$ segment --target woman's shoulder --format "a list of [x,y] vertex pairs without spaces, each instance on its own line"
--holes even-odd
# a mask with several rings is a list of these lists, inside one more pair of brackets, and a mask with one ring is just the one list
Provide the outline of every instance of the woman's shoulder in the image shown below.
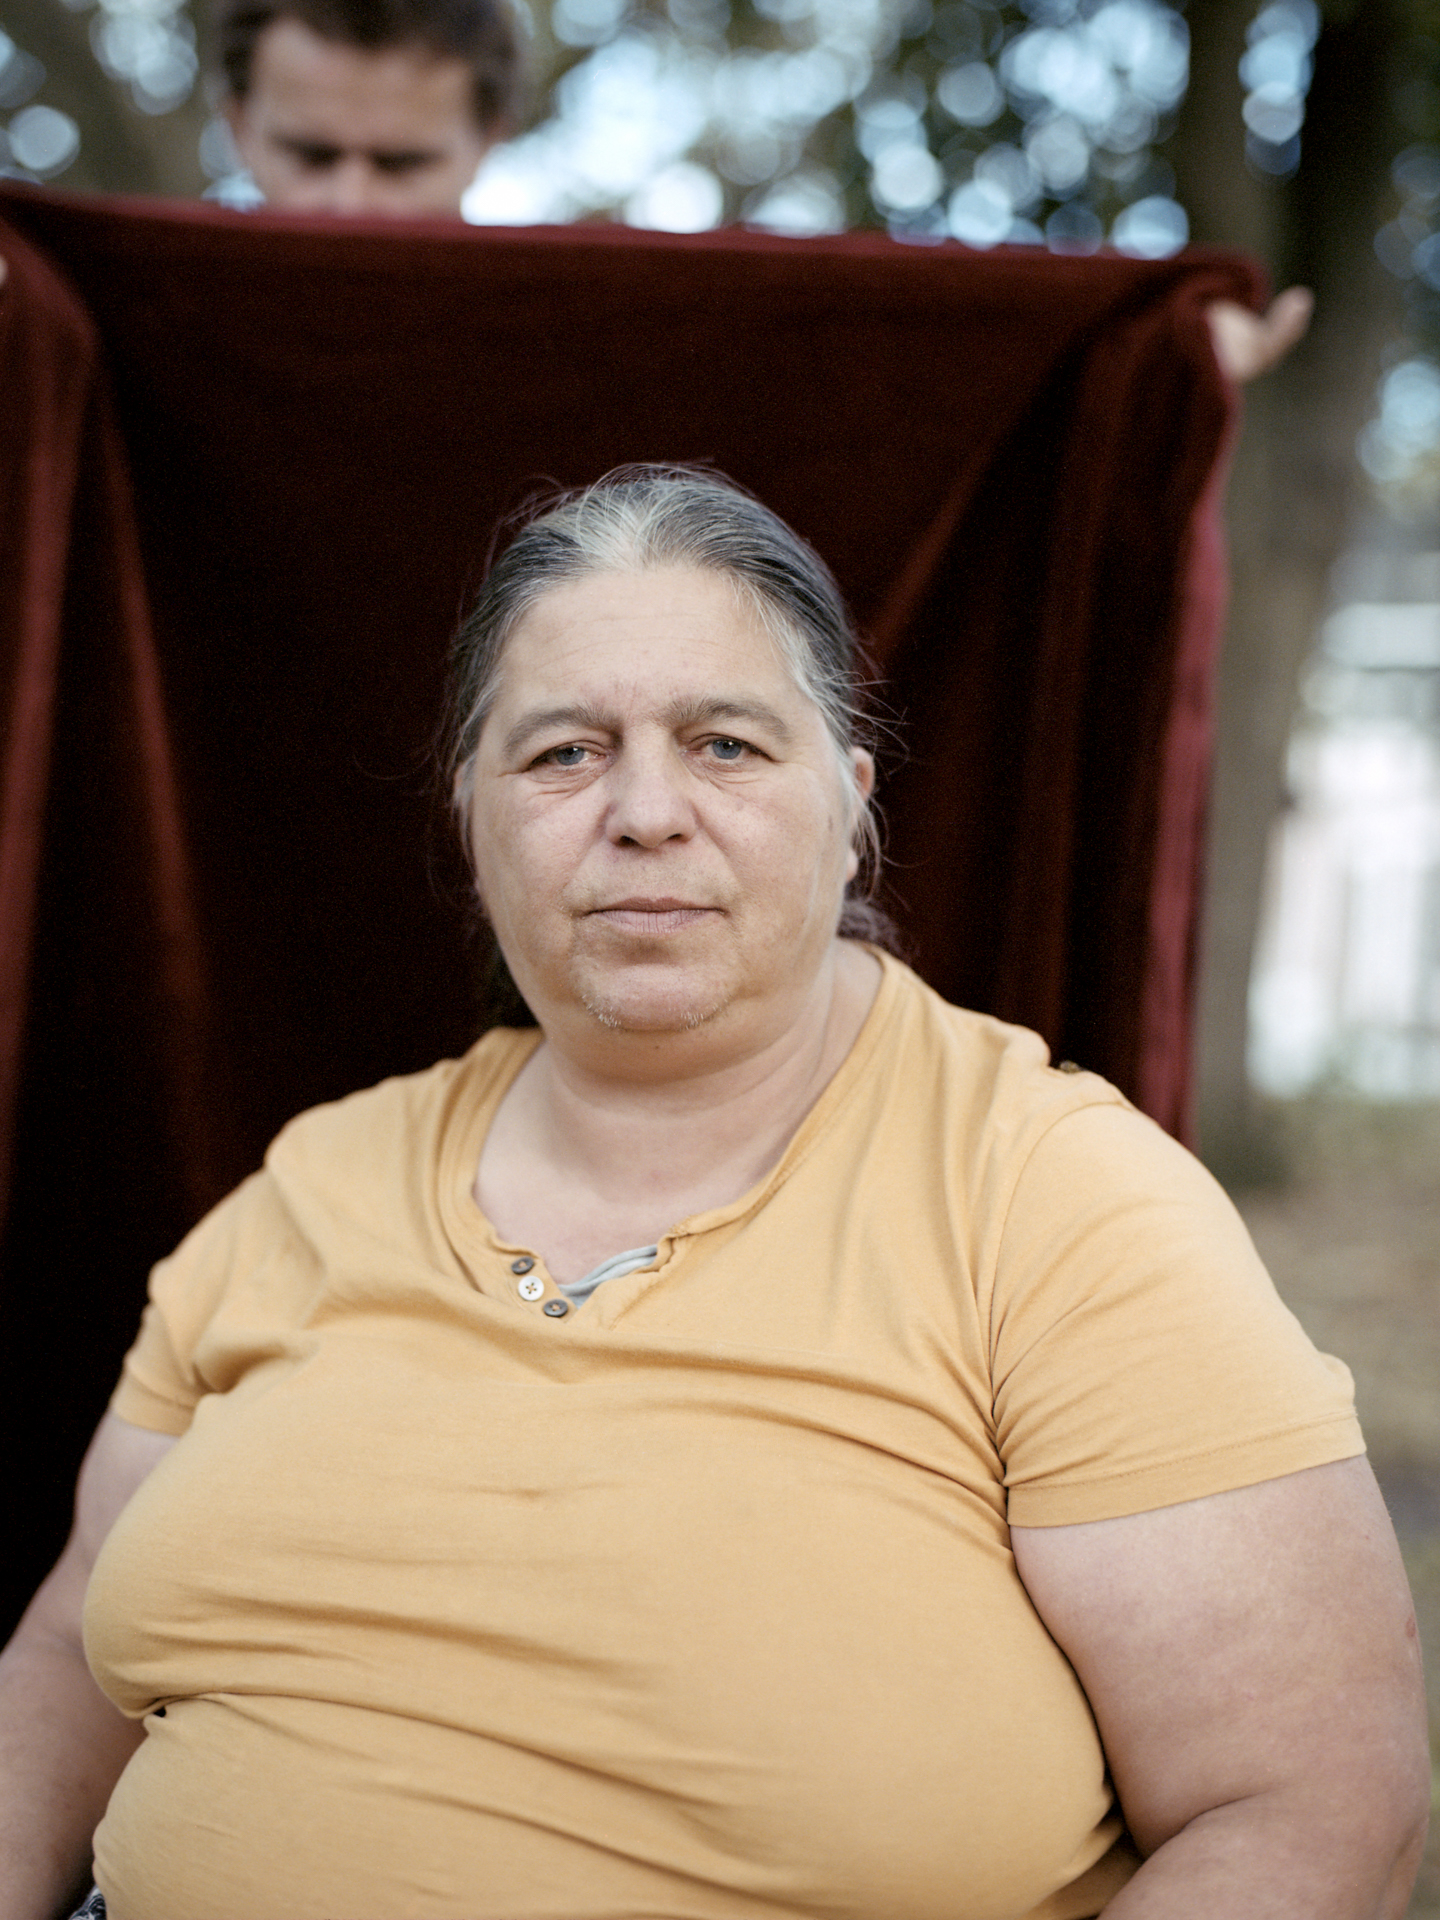
[[1041,1034],[991,1014],[951,1004],[901,961],[885,954],[886,987],[895,1038],[884,1051],[886,1064],[901,1090],[915,1096],[923,1090],[975,1131],[1017,1145],[1035,1140],[1066,1115],[1097,1106],[1134,1112],[1124,1094],[1104,1077],[1067,1058],[1055,1058]]
[[496,1028],[487,1032],[461,1056],[443,1059],[422,1070],[393,1076],[295,1115],[277,1134],[264,1158],[267,1171],[283,1182],[303,1173],[312,1176],[330,1169],[343,1173],[347,1187],[438,1155],[439,1144],[459,1115],[485,1100],[497,1083],[510,1078],[537,1042],[536,1031]]

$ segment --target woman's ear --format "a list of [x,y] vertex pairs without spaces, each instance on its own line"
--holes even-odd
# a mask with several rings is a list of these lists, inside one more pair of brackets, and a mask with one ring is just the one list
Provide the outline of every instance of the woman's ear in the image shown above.
[[851,843],[847,854],[845,880],[847,886],[857,878],[861,864],[861,852],[855,841],[868,802],[874,791],[876,772],[873,755],[863,748],[853,746],[850,750],[851,772],[852,816],[850,821]]
[[458,767],[451,781],[451,803],[454,825],[469,874],[472,891],[484,918],[489,921],[480,887],[471,832],[470,810],[473,793],[474,759],[472,755]]

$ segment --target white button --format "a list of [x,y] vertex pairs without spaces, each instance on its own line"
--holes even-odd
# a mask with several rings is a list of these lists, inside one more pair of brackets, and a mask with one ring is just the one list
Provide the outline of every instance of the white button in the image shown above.
[[544,1294],[545,1289],[543,1280],[537,1275],[531,1274],[519,1281],[517,1289],[521,1297],[529,1302],[538,1299]]

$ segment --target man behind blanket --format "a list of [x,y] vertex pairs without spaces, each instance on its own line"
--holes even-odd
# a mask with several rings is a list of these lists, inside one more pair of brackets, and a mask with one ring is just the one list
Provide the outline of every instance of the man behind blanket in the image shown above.
[[520,61],[515,24],[508,0],[220,0],[216,18],[219,60],[225,89],[223,109],[239,153],[269,207],[341,216],[460,217],[460,200],[489,148],[515,128]]

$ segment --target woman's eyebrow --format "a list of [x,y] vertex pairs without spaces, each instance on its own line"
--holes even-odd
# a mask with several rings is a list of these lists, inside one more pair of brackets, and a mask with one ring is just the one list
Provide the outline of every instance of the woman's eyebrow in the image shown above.
[[[749,723],[764,726],[781,744],[789,745],[793,737],[793,728],[776,709],[763,702],[732,696],[676,700],[661,711],[664,724],[676,731],[695,726],[731,723]],[[533,737],[551,730],[572,728],[616,734],[623,730],[616,716],[587,702],[573,702],[538,709],[521,717],[504,737],[502,752],[507,760],[519,755]]]
[[520,752],[532,737],[555,728],[570,728],[614,732],[618,730],[613,716],[608,716],[597,707],[587,702],[573,702],[535,710],[521,717],[505,736],[502,748],[503,756],[508,759]]
[[742,697],[723,696],[714,698],[677,700],[664,711],[665,722],[673,729],[730,722],[757,724],[768,730],[781,744],[789,744],[793,737],[793,729],[777,710],[763,702]]

